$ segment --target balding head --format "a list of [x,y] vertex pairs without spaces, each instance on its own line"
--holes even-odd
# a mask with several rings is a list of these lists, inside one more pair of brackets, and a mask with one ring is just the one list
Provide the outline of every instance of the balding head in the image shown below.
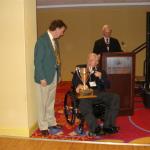
[[107,38],[111,36],[112,30],[110,26],[106,24],[104,26],[103,24],[102,31],[103,36]]
[[94,67],[98,65],[100,57],[101,56],[94,53],[91,53],[88,55],[87,66]]

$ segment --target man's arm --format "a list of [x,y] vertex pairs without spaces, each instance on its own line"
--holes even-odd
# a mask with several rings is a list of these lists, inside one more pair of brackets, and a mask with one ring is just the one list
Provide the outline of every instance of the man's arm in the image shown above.
[[38,78],[43,84],[43,85],[47,84],[45,82],[45,80],[46,82],[45,77],[43,69],[43,65],[44,53],[44,47],[42,43],[42,41],[38,40],[35,46],[34,57],[35,71],[36,75]]
[[98,70],[97,73],[98,71],[97,75],[99,72],[100,76],[96,78],[96,83],[98,87],[98,89],[103,90],[110,88],[110,83],[108,79],[107,80],[107,75],[105,71],[103,70]]
[[122,50],[119,42],[116,38],[116,49],[118,52],[122,52],[124,50]]
[[99,54],[100,53],[99,48],[100,50],[99,45],[98,41],[95,41],[93,49],[93,53]]
[[79,83],[79,80],[76,72],[74,72],[72,80],[72,83],[73,89],[76,89]]
[[82,90],[82,85],[83,87],[82,82],[79,78],[76,72],[73,74],[72,82],[73,90],[77,92],[78,93],[81,88]]

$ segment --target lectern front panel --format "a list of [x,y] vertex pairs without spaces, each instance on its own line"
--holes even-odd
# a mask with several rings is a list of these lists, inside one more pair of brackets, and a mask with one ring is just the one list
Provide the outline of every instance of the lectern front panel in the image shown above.
[[120,95],[120,115],[132,115],[133,113],[133,107],[134,89],[134,74],[135,58],[133,54],[131,53],[104,53],[102,57],[102,67],[106,72],[110,81],[110,89],[107,91],[112,92],[114,92]]
[[132,70],[132,57],[108,57],[106,61],[107,65],[106,70],[107,74],[130,74]]

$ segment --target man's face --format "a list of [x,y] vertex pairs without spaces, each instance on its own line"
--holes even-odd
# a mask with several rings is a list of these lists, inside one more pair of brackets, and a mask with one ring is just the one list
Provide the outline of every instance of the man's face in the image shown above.
[[95,67],[97,64],[98,63],[96,58],[94,56],[90,56],[88,59],[88,66],[91,67]]
[[111,36],[111,32],[113,32],[109,29],[105,29],[103,32],[103,35],[107,38],[109,38]]
[[64,27],[60,28],[56,28],[55,33],[55,38],[58,39],[64,35],[66,28]]

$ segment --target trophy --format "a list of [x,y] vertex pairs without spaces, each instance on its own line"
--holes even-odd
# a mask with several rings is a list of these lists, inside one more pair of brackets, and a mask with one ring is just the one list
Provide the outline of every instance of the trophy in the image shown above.
[[97,96],[93,95],[93,90],[86,85],[88,84],[86,84],[90,76],[90,72],[88,68],[84,67],[79,68],[81,67],[76,67],[76,69],[77,75],[82,82],[83,84],[83,88],[81,89],[80,90],[78,94],[78,98],[85,98],[95,97]]

